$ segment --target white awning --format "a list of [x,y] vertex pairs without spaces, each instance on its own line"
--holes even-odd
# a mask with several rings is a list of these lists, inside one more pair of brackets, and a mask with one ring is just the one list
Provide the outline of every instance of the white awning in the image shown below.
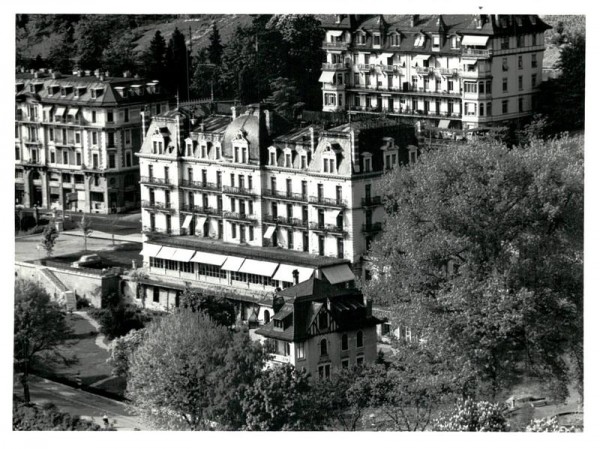
[[49,105],[45,105],[47,106],[43,106],[43,111],[47,113],[49,113],[52,109],[55,106]]
[[168,260],[172,260],[174,254],[177,250],[177,248],[167,247],[168,246],[163,246],[159,253],[156,256],[156,257]]
[[439,123],[438,127],[441,128],[449,128],[450,120],[444,119],[443,119],[439,121]]
[[75,117],[79,111],[80,108],[78,107],[70,107],[68,110],[67,115],[71,115],[71,116]]
[[319,79],[319,82],[332,83],[334,78],[334,72],[332,71],[323,71]]
[[162,247],[161,245],[157,245],[146,243],[145,243],[141,252],[140,251],[140,255],[150,257],[154,257],[158,254]]
[[413,57],[412,62],[415,64],[421,63],[426,60],[427,60],[432,56],[430,55],[415,55],[417,56]]
[[195,252],[194,250],[182,249],[177,249],[173,255],[172,261],[173,260],[174,260],[182,262],[189,262],[193,256]]
[[218,254],[208,253],[197,251],[193,257],[192,257],[191,261],[194,262],[211,265],[222,266],[225,261],[227,260],[227,256]]
[[343,34],[343,30],[331,30],[327,32],[328,36],[339,37]]
[[326,222],[330,223],[332,224],[337,222],[337,218],[340,214],[342,210],[326,210],[325,213]]
[[198,216],[196,219],[196,230],[198,231],[202,231],[205,221],[206,223],[207,217],[203,216]]
[[269,239],[271,238],[276,228],[274,227],[276,226],[268,226],[268,227],[264,234],[264,238]]
[[184,220],[181,227],[186,228],[189,226],[193,216],[191,215],[187,215]]
[[55,115],[62,116],[63,116],[66,110],[66,107],[62,106],[56,106],[56,108]]
[[288,282],[294,282],[293,273],[294,270],[297,270],[299,274],[299,283],[310,279],[314,272],[314,269],[283,264],[280,264],[279,267],[273,277],[273,280]]
[[394,53],[383,53],[382,52],[381,57],[386,58],[393,57]]
[[489,36],[475,36],[465,35],[460,43],[464,46],[486,46],[489,39]]
[[338,266],[326,267],[321,270],[323,274],[331,284],[334,284],[356,280],[353,273],[347,265],[336,265]]
[[246,259],[238,271],[240,272],[258,275],[272,277],[279,264],[277,263],[263,261],[259,261],[251,259]]
[[225,262],[221,268],[223,270],[238,272],[245,259],[243,258],[236,257],[232,256],[228,256],[227,260]]

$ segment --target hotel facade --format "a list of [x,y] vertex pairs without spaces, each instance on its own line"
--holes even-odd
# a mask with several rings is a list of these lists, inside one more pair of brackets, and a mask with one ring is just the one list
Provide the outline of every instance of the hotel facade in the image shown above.
[[370,241],[382,228],[383,208],[381,195],[376,190],[376,182],[385,172],[416,157],[414,129],[391,120],[381,119],[355,122],[325,130],[316,126],[294,128],[265,104],[232,109],[232,114],[196,117],[185,107],[154,117],[139,154],[141,175],[142,221],[145,240],[143,249],[145,276],[137,282],[136,300],[148,308],[169,309],[178,305],[181,292],[187,287],[221,295],[237,302],[240,321],[259,324],[268,323],[273,313],[273,293],[312,278],[327,281],[333,285],[351,286],[355,279],[365,275],[365,253]]
[[542,64],[544,52],[544,31],[551,28],[535,15],[334,15],[321,18],[326,37],[323,46],[328,59],[323,63],[321,76],[324,111],[346,111],[389,115],[420,120],[432,127],[467,130],[495,127],[531,116],[534,109],[534,96],[542,79]]
[[149,115],[168,111],[168,97],[161,92],[159,82],[129,77],[110,77],[98,71],[94,73],[78,71],[72,75],[63,75],[57,72],[41,70],[16,73],[15,170],[15,200],[17,205],[47,209],[68,210],[103,214],[120,212],[139,208],[139,166],[135,153],[140,148],[144,133],[141,112],[145,110]]

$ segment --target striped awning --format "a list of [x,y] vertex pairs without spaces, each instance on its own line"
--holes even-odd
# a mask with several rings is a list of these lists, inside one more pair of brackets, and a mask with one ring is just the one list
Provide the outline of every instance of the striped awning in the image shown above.
[[191,215],[187,215],[184,220],[182,224],[182,228],[187,228],[190,224],[193,216]]
[[190,261],[209,265],[213,265],[221,267],[228,257],[224,255],[218,254],[209,253],[198,251],[197,250],[195,254]]
[[486,46],[489,39],[489,36],[475,36],[465,35],[462,39],[461,44],[464,46]]
[[183,262],[189,262],[193,256],[195,252],[194,250],[184,249],[179,249],[179,248],[174,252],[171,260],[173,260]]
[[293,273],[297,269],[299,276],[299,283],[308,280],[314,274],[314,269],[310,268],[293,266],[292,265],[280,264],[279,267],[273,276],[274,281],[275,280],[287,282],[294,282]]

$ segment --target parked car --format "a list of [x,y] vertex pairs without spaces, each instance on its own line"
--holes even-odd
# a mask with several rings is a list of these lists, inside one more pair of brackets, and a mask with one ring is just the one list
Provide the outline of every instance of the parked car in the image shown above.
[[87,267],[100,267],[102,264],[102,259],[96,254],[87,254],[89,255],[84,255],[79,258],[79,260],[72,263],[72,266],[76,268]]
[[546,398],[537,398],[533,396],[528,395],[524,396],[512,396],[505,401],[507,407],[507,411],[513,411],[521,408],[527,405],[534,407],[538,407],[545,406],[549,404],[549,400]]

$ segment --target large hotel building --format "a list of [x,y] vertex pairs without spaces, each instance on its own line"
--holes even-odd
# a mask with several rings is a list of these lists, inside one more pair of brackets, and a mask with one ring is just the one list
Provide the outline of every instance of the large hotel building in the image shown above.
[[141,112],[145,110],[154,115],[168,110],[168,97],[161,92],[159,82],[129,77],[110,77],[98,71],[94,73],[79,71],[71,75],[42,70],[16,73],[15,172],[15,199],[17,205],[46,209],[69,210],[102,214],[119,212],[139,208],[139,165],[135,154],[140,148],[143,136]]
[[337,15],[322,17],[322,25],[326,31],[326,39],[323,46],[328,58],[323,64],[321,77],[324,111],[350,111],[413,118],[440,129],[485,129],[530,116],[534,108],[534,95],[542,78],[542,63],[544,52],[544,31],[551,28],[535,15],[374,15],[368,16]]

